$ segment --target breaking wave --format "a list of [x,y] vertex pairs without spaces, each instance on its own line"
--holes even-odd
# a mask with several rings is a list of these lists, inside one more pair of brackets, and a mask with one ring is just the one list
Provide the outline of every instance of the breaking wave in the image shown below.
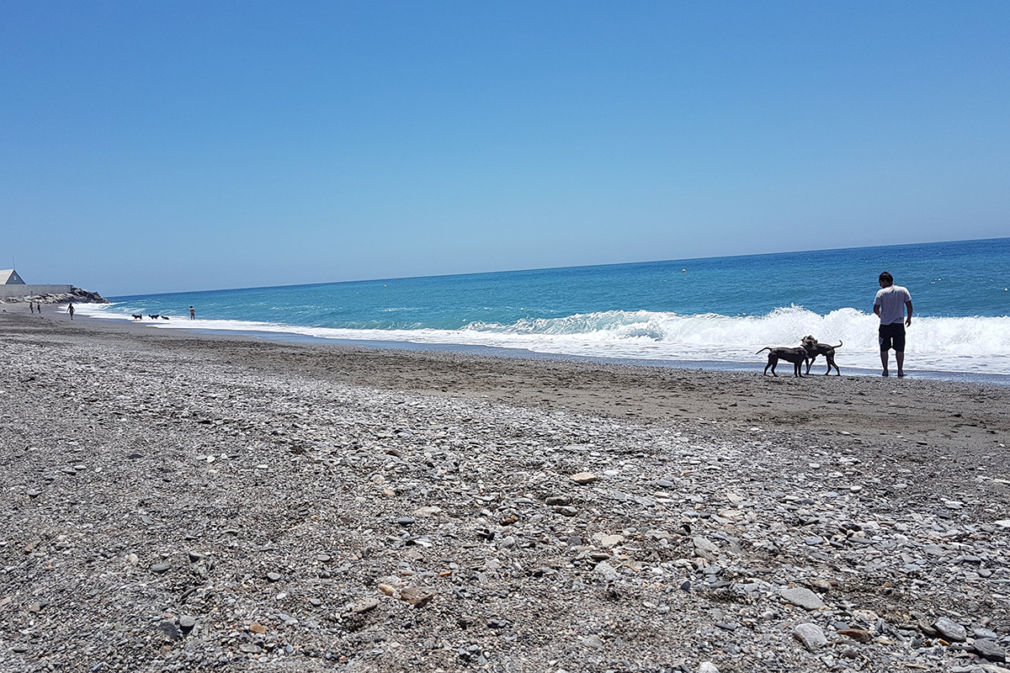
[[[645,311],[610,311],[551,318],[522,319],[510,324],[476,321],[458,330],[430,329],[350,329],[235,320],[188,320],[186,316],[172,316],[173,320],[143,323],[161,329],[193,329],[294,334],[326,339],[476,346],[526,350],[544,353],[607,358],[750,363],[764,359],[754,352],[766,346],[795,346],[805,334],[833,344],[843,343],[836,357],[843,370],[847,367],[878,369],[877,317],[853,308],[841,308],[822,315],[794,305],[753,316],[730,316],[711,313],[690,315]],[[908,331],[906,358],[908,369],[1010,375],[1010,316],[990,317],[916,317]],[[129,316],[104,306],[82,304],[78,310],[91,316],[130,320]]]

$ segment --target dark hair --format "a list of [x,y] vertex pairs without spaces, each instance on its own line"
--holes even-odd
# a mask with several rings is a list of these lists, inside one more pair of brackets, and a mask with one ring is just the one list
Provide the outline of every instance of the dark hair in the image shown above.
[[893,284],[893,276],[889,272],[885,271],[880,274],[879,278],[879,282],[885,282],[889,284]]

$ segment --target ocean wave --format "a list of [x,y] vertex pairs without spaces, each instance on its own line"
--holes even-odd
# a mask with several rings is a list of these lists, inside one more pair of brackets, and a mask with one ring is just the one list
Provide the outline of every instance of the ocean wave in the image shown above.
[[[446,344],[522,349],[543,353],[609,358],[752,363],[763,359],[754,352],[766,346],[796,346],[804,335],[812,335],[822,342],[843,343],[837,356],[840,367],[879,368],[879,353],[876,338],[877,317],[853,308],[841,308],[822,315],[794,305],[755,316],[729,316],[711,313],[690,315],[644,311],[611,311],[550,318],[522,319],[510,324],[474,322],[459,330],[423,329],[350,329],[235,320],[188,320],[188,316],[172,316],[173,320],[143,323],[161,329],[197,329],[294,334],[327,339]],[[991,317],[916,317],[908,331],[906,358],[909,369],[1010,375],[1010,316]],[[82,313],[100,317],[131,319],[127,316],[97,305],[81,306]]]

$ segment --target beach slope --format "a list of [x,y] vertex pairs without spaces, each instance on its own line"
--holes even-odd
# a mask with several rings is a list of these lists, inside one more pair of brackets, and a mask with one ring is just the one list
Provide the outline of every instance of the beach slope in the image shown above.
[[694,671],[709,661],[722,672],[827,670],[842,659],[864,670],[943,670],[1001,658],[1008,634],[1008,457],[1010,388],[932,381],[814,376],[803,378],[306,345],[157,331],[134,325],[10,311],[0,314],[0,459],[5,477],[0,510],[9,524],[0,535],[0,670],[32,670],[52,664],[67,670],[345,670]]

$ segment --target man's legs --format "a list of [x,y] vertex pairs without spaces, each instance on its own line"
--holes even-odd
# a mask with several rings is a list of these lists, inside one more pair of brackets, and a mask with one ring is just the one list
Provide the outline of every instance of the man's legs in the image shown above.
[[881,349],[880,353],[880,357],[882,366],[882,376],[889,376],[888,367],[888,349]]
[[897,377],[904,377],[903,366],[904,352],[895,350],[895,354],[897,366]]

